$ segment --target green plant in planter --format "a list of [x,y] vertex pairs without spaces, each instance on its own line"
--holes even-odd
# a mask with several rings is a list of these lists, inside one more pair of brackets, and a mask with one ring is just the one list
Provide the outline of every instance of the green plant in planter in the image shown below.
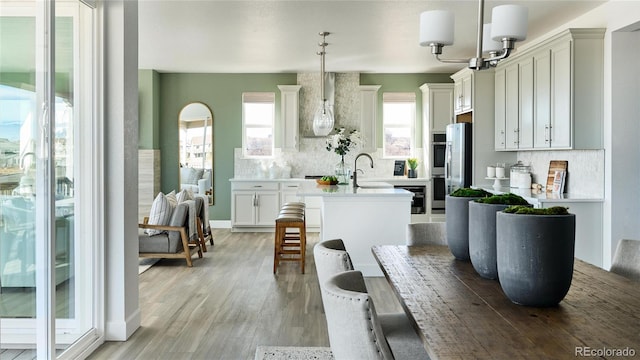
[[496,279],[498,276],[497,265],[496,242],[496,214],[512,205],[521,205],[532,206],[523,198],[515,194],[508,193],[474,199],[476,200],[469,202],[469,254],[473,267],[480,276],[487,279]]
[[474,199],[486,197],[492,194],[482,189],[460,188],[445,196],[445,207],[446,209],[445,216],[447,244],[454,257],[459,260],[466,261],[470,261],[469,248],[469,203]]
[[505,294],[512,302],[524,305],[540,307],[557,305],[566,295],[571,285],[575,252],[575,214],[568,213],[567,208],[560,206],[541,209],[537,209],[520,206],[512,206],[496,214],[497,231],[496,243],[498,278]]
[[506,193],[504,194],[494,195],[474,200],[479,203],[490,204],[515,205],[521,205],[530,207],[530,205],[525,199],[518,195],[510,193]]
[[521,214],[534,215],[568,215],[568,207],[556,206],[548,208],[534,208],[525,206],[515,205],[509,207],[504,210],[505,213]]
[[466,188],[459,188],[448,195],[455,197],[470,197],[475,198],[488,197],[492,195],[491,193],[487,191],[482,189]]
[[411,170],[415,170],[417,168],[418,164],[418,159],[416,158],[408,158],[407,161],[407,163],[409,167]]

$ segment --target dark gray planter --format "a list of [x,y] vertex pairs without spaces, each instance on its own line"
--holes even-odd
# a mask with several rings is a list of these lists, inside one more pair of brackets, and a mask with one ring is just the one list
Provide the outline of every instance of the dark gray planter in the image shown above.
[[470,261],[469,250],[469,217],[468,208],[469,202],[480,197],[457,197],[446,195],[445,200],[445,213],[446,225],[447,243],[450,250],[456,259],[466,261]]
[[470,259],[475,270],[482,277],[488,279],[498,279],[496,252],[496,213],[503,210],[509,206],[501,204],[488,204],[471,201],[469,204],[469,251]]
[[505,294],[512,302],[528,306],[544,307],[557,305],[566,295],[571,285],[574,261],[575,237],[575,215],[533,215],[511,214],[500,212],[496,216],[497,232],[496,244],[498,277],[502,288]]

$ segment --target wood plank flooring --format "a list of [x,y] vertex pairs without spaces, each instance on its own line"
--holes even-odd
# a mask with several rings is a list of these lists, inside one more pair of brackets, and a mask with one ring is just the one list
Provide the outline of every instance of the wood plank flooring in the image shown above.
[[[202,259],[194,259],[194,268],[186,268],[184,260],[164,259],[139,276],[141,326],[127,342],[107,342],[95,351],[88,359],[253,359],[256,347],[260,345],[299,346],[329,346],[326,322],[313,257],[313,247],[318,240],[318,233],[308,233],[306,274],[300,274],[298,263],[285,262],[280,265],[277,275],[273,275],[273,233],[233,233],[226,229],[214,229],[215,246],[209,249]],[[367,278],[367,286],[380,313],[402,311],[385,278]]]

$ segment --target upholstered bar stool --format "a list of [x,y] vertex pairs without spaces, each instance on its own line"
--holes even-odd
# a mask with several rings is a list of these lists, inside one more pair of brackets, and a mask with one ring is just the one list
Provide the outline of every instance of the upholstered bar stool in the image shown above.
[[[276,224],[274,247],[274,265],[273,272],[276,273],[278,265],[282,261],[300,261],[301,271],[304,274],[306,247],[306,225],[303,211],[295,210],[289,210],[283,209],[275,220]],[[287,229],[297,229],[297,232],[288,232]]]

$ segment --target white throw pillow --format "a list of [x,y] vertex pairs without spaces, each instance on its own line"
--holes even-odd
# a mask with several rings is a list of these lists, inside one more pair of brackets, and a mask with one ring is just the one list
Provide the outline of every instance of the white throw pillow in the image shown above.
[[167,198],[167,199],[174,209],[177,206],[178,202],[175,190],[172,190],[171,192],[165,195]]
[[193,192],[185,188],[186,189],[182,189],[176,196],[178,204],[179,203],[180,203],[187,200],[193,200]]
[[[169,200],[166,195],[160,192],[153,201],[149,217],[148,224],[155,225],[169,225],[173,211],[174,207]],[[146,233],[150,236],[159,234],[163,232],[163,231],[155,229],[145,229],[145,233]]]

